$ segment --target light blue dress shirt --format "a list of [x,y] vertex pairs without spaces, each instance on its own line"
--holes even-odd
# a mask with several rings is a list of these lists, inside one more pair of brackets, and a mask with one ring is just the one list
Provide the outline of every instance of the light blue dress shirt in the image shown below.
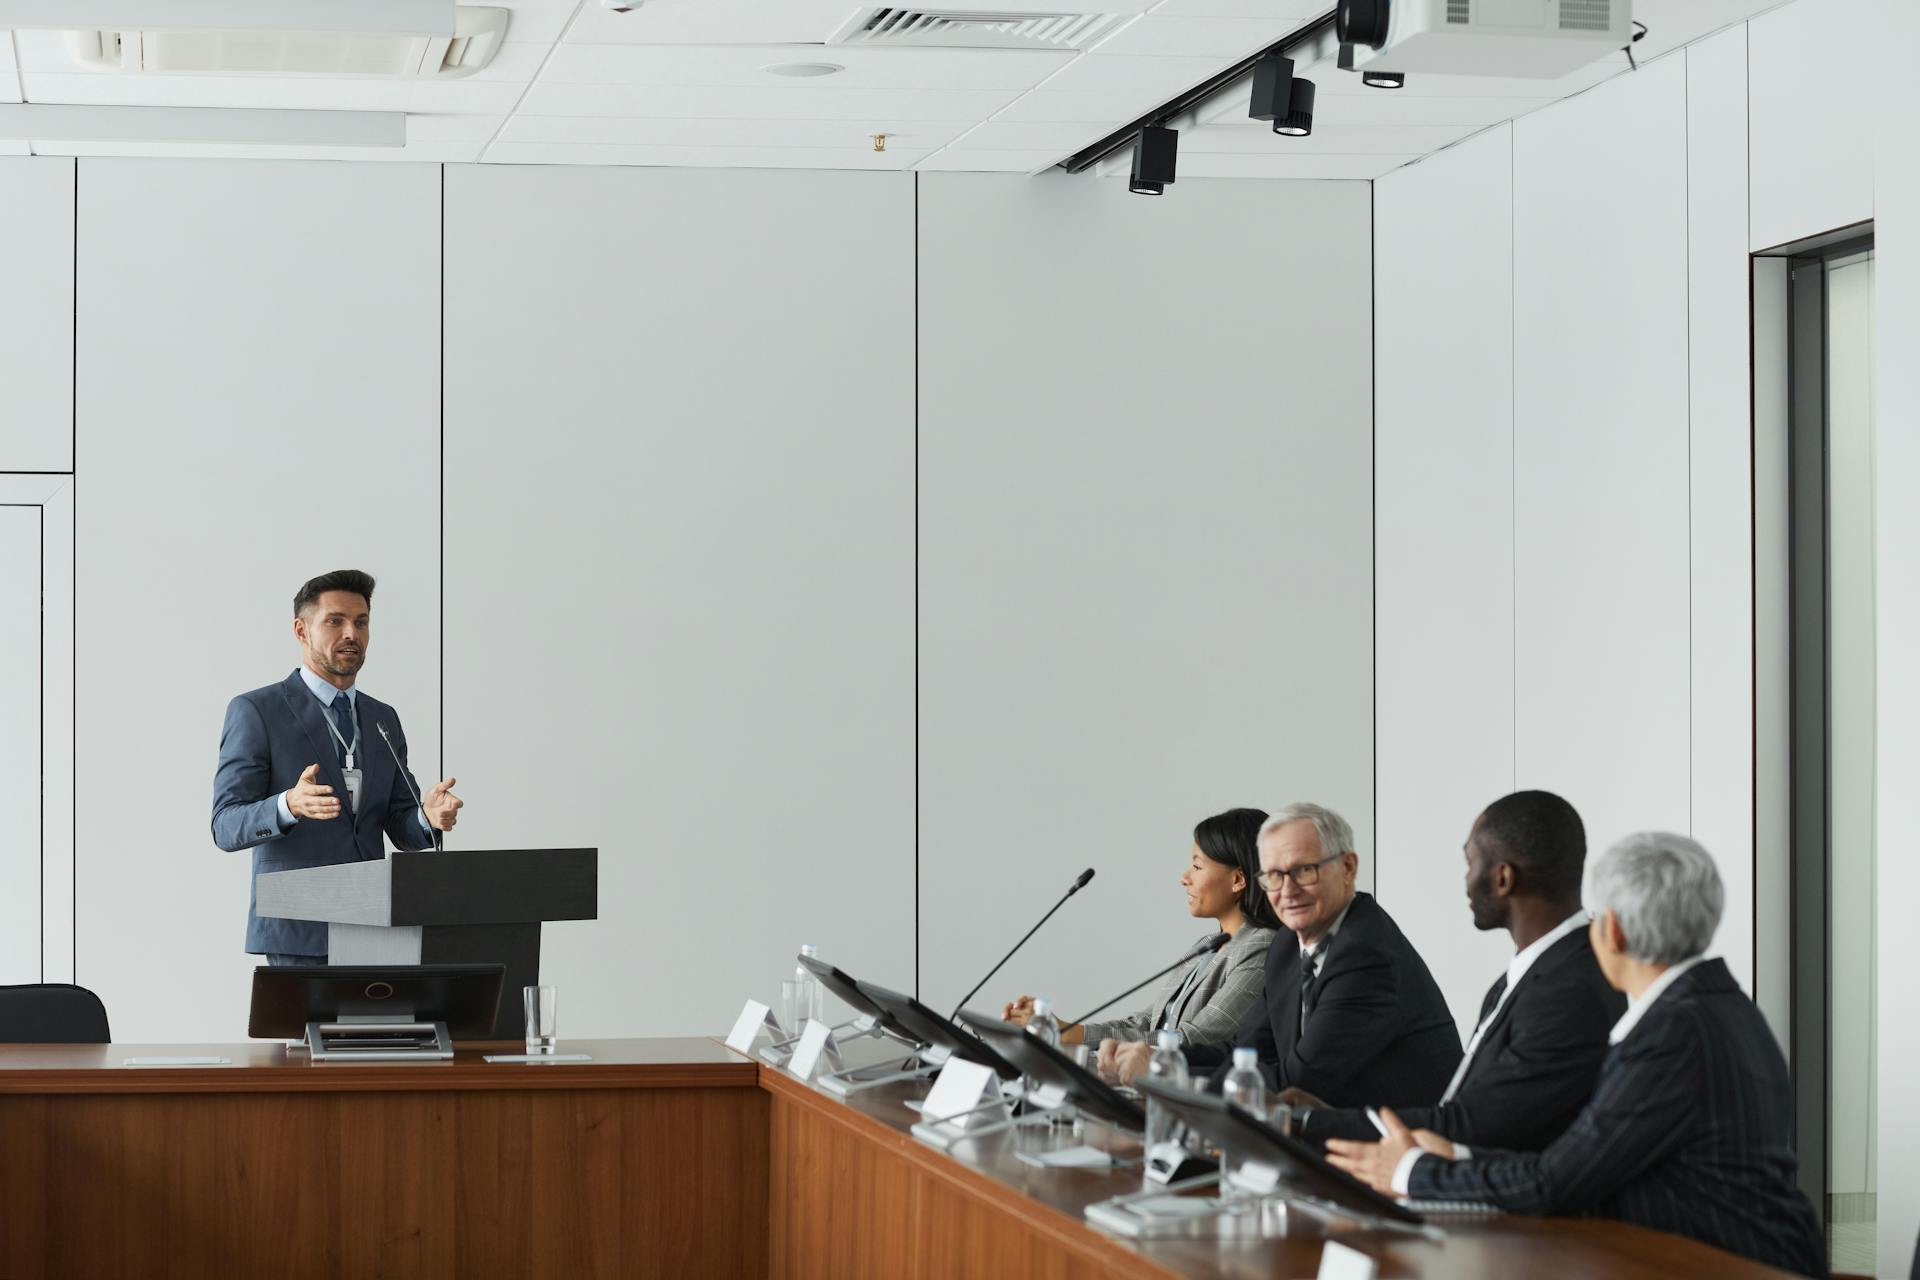
[[[298,671],[306,685],[329,715],[334,698],[344,695],[349,699],[351,707],[357,712],[357,690],[351,686],[344,690],[339,689],[324,680],[302,665]],[[278,797],[278,814],[281,832],[285,831],[301,819],[291,813],[287,799],[287,792],[282,792]],[[416,814],[422,828],[431,840],[433,831],[422,808],[416,810]]]

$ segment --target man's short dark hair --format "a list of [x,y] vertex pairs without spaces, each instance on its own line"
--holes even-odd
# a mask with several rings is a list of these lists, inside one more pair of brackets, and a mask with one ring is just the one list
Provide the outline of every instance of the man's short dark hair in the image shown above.
[[312,578],[302,585],[294,597],[294,614],[297,618],[317,603],[322,594],[331,591],[344,591],[360,595],[370,603],[376,580],[364,571],[347,569],[334,571]]
[[1586,849],[1585,828],[1577,812],[1566,800],[1548,791],[1530,790],[1513,793],[1489,804],[1480,821],[1478,834],[1492,855],[1518,869],[1523,893],[1557,902],[1577,901],[1580,894]]

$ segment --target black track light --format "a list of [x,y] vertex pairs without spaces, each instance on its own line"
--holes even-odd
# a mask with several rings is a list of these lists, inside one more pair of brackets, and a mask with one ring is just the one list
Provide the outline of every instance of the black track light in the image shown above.
[[1256,62],[1253,69],[1249,118],[1270,121],[1274,132],[1294,136],[1305,136],[1311,133],[1315,88],[1313,82],[1295,78],[1293,74],[1294,60],[1279,54],[1270,54]]
[[1391,0],[1339,0],[1335,14],[1336,38],[1343,44],[1360,45],[1378,50],[1386,41],[1390,30]]
[[1291,82],[1289,98],[1289,108],[1284,117],[1275,118],[1272,125],[1273,132],[1288,136],[1301,137],[1310,136],[1312,129],[1316,86],[1310,81],[1296,79]]
[[1135,148],[1129,186],[1133,194],[1162,195],[1166,186],[1175,182],[1178,139],[1178,131],[1164,126],[1149,125],[1142,128]]
[[1364,71],[1362,75],[1363,84],[1369,87],[1385,89],[1397,89],[1403,87],[1405,78],[1403,73],[1390,71]]

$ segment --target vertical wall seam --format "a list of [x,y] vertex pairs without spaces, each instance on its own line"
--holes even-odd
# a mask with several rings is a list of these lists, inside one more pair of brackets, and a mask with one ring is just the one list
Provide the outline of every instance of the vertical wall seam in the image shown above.
[[1517,216],[1517,126],[1509,121],[1507,128],[1509,143],[1509,233],[1508,256],[1509,284],[1509,488],[1510,764],[1512,775],[1510,789],[1519,790],[1518,683],[1519,647],[1517,499],[1518,483],[1517,378],[1517,287],[1518,265]]
[[438,165],[440,184],[440,200],[438,229],[439,253],[438,394],[439,412],[438,456],[439,501],[438,522],[438,716],[439,720],[437,778],[446,778],[446,509],[446,298],[447,286],[446,263],[446,164]]
[[79,360],[78,321],[80,294],[78,283],[80,198],[78,180],[80,159],[72,159],[71,321],[70,332],[70,403],[71,435],[69,464],[72,469],[71,536],[70,552],[72,559],[71,583],[70,724],[70,817],[69,838],[70,981],[79,983],[77,910],[78,896],[78,798],[79,794],[78,747],[78,614],[79,589],[78,568],[78,364]]
[[1370,547],[1371,721],[1371,798],[1374,853],[1371,870],[1375,898],[1380,897],[1382,886],[1382,862],[1384,851],[1380,828],[1379,723],[1379,611],[1378,564],[1379,518],[1378,472],[1378,382],[1379,371],[1377,240],[1377,180],[1369,180],[1369,227],[1370,431]]
[[1686,375],[1687,595],[1687,691],[1688,737],[1687,798],[1689,835],[1698,835],[1695,799],[1695,755],[1698,735],[1694,662],[1695,646],[1695,569],[1697,553],[1694,507],[1694,432],[1692,322],[1692,268],[1694,253],[1691,190],[1691,97],[1692,87],[1690,50],[1683,48],[1683,224],[1687,230],[1684,241],[1686,269],[1685,286],[1686,336],[1684,346]]
[[47,847],[46,805],[47,741],[46,674],[47,670],[46,585],[46,508],[44,504],[37,508],[39,556],[39,593],[37,615],[39,631],[38,657],[39,671],[39,810],[37,843],[39,856],[36,923],[41,983],[46,981],[47,940],[45,927],[47,906],[45,858]]
[[916,998],[921,996],[920,862],[921,858],[920,631],[920,577],[921,563],[920,540],[920,316],[921,312],[920,271],[920,175],[917,170],[912,173],[913,211],[913,273],[912,296],[913,324],[913,562],[914,794],[913,814],[914,832],[914,906],[913,923],[914,987]]

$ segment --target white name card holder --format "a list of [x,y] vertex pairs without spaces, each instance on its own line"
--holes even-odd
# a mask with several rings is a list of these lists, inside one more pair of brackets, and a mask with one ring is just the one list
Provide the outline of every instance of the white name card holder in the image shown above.
[[1009,1110],[1002,1094],[999,1081],[992,1068],[953,1056],[941,1066],[931,1089],[919,1108],[922,1120],[910,1129],[914,1136],[944,1150],[958,1139],[1000,1129],[1009,1120]]
[[784,1032],[768,1005],[749,999],[745,1004],[732,1029],[724,1041],[727,1047],[737,1052],[751,1056],[751,1049],[755,1039],[763,1030],[768,1032],[777,1040],[784,1036]]
[[833,1033],[834,1029],[822,1020],[811,1020],[799,1038],[786,1069],[803,1081],[811,1081],[823,1060],[837,1071],[844,1067]]
[[1377,1262],[1370,1256],[1329,1239],[1324,1244],[1316,1280],[1375,1280],[1378,1275]]

